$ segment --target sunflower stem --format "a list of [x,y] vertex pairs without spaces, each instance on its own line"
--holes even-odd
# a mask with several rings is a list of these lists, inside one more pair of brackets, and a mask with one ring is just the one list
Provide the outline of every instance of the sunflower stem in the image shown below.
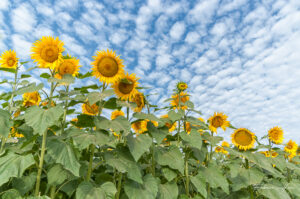
[[55,199],[56,191],[56,186],[52,185],[54,186],[51,186],[50,193],[50,197],[51,199]]
[[[189,198],[189,175],[188,171],[189,173],[188,166],[188,154],[186,150],[185,159],[185,175],[186,179],[185,188],[186,194]],[[186,149],[187,151],[187,148]]]
[[117,191],[115,199],[119,199],[120,197],[121,190],[122,184],[122,174],[120,171],[118,178]]
[[90,181],[91,176],[92,172],[93,158],[94,158],[95,146],[96,145],[92,144],[90,146],[90,152],[91,150],[90,154],[90,158],[89,162],[87,175],[86,177],[86,181]]
[[[64,132],[64,129],[66,121],[66,119],[68,108],[68,97],[65,101],[65,105],[64,110],[63,118],[61,130],[61,134],[65,133]],[[69,95],[69,85],[67,85],[66,88],[67,98]]]

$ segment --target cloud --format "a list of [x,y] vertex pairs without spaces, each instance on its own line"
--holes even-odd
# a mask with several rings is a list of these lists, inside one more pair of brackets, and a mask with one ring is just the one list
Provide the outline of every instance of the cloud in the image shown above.
[[36,19],[35,12],[29,4],[25,3],[23,3],[15,9],[12,12],[11,19],[12,17],[12,24],[14,28],[15,31],[21,33],[27,32],[28,33],[33,30],[33,29],[37,22]]
[[182,22],[176,22],[172,27],[170,31],[170,35],[173,39],[177,40],[180,39],[185,32],[185,24]]

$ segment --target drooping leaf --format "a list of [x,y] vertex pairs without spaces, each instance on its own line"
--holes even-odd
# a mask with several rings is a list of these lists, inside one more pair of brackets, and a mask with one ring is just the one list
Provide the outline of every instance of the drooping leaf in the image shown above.
[[207,197],[206,184],[206,182],[204,178],[201,174],[197,174],[196,176],[192,176],[191,179],[191,181],[196,188],[199,193],[205,198]]
[[132,155],[134,157],[135,161],[138,161],[141,156],[147,151],[148,151],[152,143],[152,139],[148,136],[144,134],[138,135],[140,136],[133,137],[132,133],[131,135],[130,133],[126,138],[127,138],[129,148]]
[[32,83],[28,85],[20,88],[13,93],[16,95],[21,95],[28,92],[34,92],[39,90],[43,88],[45,86],[43,85],[45,84],[41,83],[37,85],[35,84],[37,83]]
[[134,117],[138,119],[143,119],[143,120],[147,119],[151,121],[159,121],[159,120],[156,116],[152,114],[148,114],[140,112],[137,112],[133,114],[133,118]]
[[37,173],[36,172],[32,172],[27,176],[23,176],[19,178],[13,178],[12,183],[13,188],[17,189],[22,196],[28,192],[33,189],[36,181],[36,177]]
[[75,77],[73,77],[73,76],[69,74],[65,74],[61,79],[56,79],[58,78],[52,77],[48,78],[48,82],[56,82],[60,84],[71,84],[75,82]]
[[168,150],[167,148],[160,147],[155,150],[155,159],[157,162],[159,164],[163,166],[168,166],[171,168],[179,170],[182,174],[183,172],[184,164],[183,155],[180,151],[178,147],[171,145]]
[[155,142],[156,140],[157,144],[160,144],[163,140],[169,133],[169,131],[167,127],[159,128],[155,127],[152,122],[147,122],[147,128],[150,134],[154,139],[155,137]]
[[193,147],[197,148],[201,150],[202,146],[202,137],[199,132],[195,131],[197,130],[192,129],[190,133],[191,134],[184,133],[186,132],[180,133],[180,137],[189,145],[192,147]]
[[113,199],[115,194],[117,191],[113,183],[109,182],[107,182],[98,187],[93,186],[90,182],[82,182],[78,187],[76,190],[76,199],[97,199],[95,198],[104,199]]
[[125,117],[121,116],[120,116],[113,120],[112,121],[107,119],[107,118],[100,116],[99,117],[95,117],[94,121],[97,128],[98,129],[102,129],[106,130],[111,129],[115,131],[116,132],[124,131],[126,136],[130,131],[131,127],[130,123]]
[[161,184],[159,185],[158,198],[161,199],[177,199],[178,195],[178,188],[177,184],[173,182],[174,183],[169,183]]
[[72,177],[73,175],[68,171],[63,168],[61,164],[56,164],[52,167],[51,167],[47,173],[48,184],[51,185],[57,186],[61,184],[66,180]]
[[10,130],[10,129],[13,125],[13,123],[10,119],[10,113],[8,111],[1,109],[0,110],[0,136],[3,137],[7,138],[9,134]]
[[164,168],[162,168],[162,172],[164,176],[169,182],[173,180],[175,178],[176,178],[177,175],[176,172],[171,169],[170,169],[166,167]]
[[271,199],[290,199],[290,197],[288,193],[286,191],[282,185],[280,186],[276,185],[272,183],[268,183],[270,184],[265,184],[259,189],[258,190],[259,193],[264,196]]
[[180,109],[180,110],[177,111],[179,112],[175,112],[174,110],[169,111],[168,114],[168,118],[172,120],[173,122],[178,120],[182,118],[184,115],[184,111]]
[[88,100],[90,104],[93,104],[99,101],[104,99],[105,98],[110,96],[114,94],[114,91],[111,89],[107,89],[109,90],[106,90],[102,92],[90,92],[88,95]]

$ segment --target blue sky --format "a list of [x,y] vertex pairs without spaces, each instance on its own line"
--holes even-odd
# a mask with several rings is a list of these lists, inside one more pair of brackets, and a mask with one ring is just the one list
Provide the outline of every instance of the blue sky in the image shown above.
[[[164,106],[163,101],[171,95],[175,84],[179,80],[188,82],[191,99],[203,113],[206,119],[216,111],[225,113],[234,126],[248,128],[260,137],[267,133],[268,129],[274,126],[281,126],[285,133],[285,142],[292,139],[300,143],[300,65],[300,0],[294,0],[252,0],[234,0],[164,1],[157,0],[141,1],[127,0],[121,3],[116,0],[95,1],[91,0],[65,0],[49,1],[29,0],[25,1],[17,0],[0,0],[0,52],[9,49],[15,49],[21,60],[29,60],[30,50],[32,43],[43,36],[51,35],[60,38],[65,44],[66,52],[80,59],[82,73],[89,71],[92,58],[97,50],[112,49],[116,51],[124,61],[127,71],[136,73],[142,85],[153,87],[149,92],[158,94],[150,98],[153,103]],[[32,81],[40,82],[39,74],[45,71],[34,70]],[[218,133],[228,140],[233,130]],[[76,84],[94,84],[96,80],[92,78],[86,82],[77,81]],[[1,73],[0,78],[10,78],[10,74]],[[0,91],[9,88],[6,84],[0,86]],[[29,68],[31,64],[24,66]]]

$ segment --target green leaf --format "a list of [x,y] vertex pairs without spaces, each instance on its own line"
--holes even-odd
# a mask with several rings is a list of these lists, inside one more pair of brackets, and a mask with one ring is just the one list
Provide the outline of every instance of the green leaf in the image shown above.
[[28,192],[33,189],[36,182],[36,177],[37,173],[36,172],[32,172],[27,176],[23,176],[19,178],[13,178],[12,183],[13,188],[17,189],[22,196]]
[[45,86],[43,85],[45,84],[41,83],[37,85],[35,84],[37,83],[32,83],[28,85],[20,88],[13,93],[16,95],[21,95],[25,93],[38,91],[39,90],[43,88]]
[[7,81],[9,80],[5,79],[1,81],[0,84],[3,84],[9,82]]
[[48,82],[55,82],[61,84],[71,84],[75,82],[75,77],[74,77],[70,74],[65,74],[61,79],[53,78],[55,77],[48,78]]
[[143,183],[141,184],[137,183],[133,181],[128,180],[125,182],[124,189],[127,196],[131,199],[140,199],[141,197],[144,199],[155,199],[157,195],[158,190],[158,186],[156,181],[154,177],[152,175],[148,174],[143,178]]
[[155,137],[155,142],[156,140],[157,144],[160,144],[163,140],[169,133],[169,132],[168,128],[164,126],[163,128],[158,128],[154,126],[152,122],[147,122],[147,128],[150,134],[154,139]]
[[105,98],[110,96],[114,94],[114,90],[113,89],[110,89],[106,90],[100,93],[101,92],[92,92],[88,94],[88,100],[90,104],[93,104],[99,101],[104,99]]
[[43,78],[47,79],[51,77],[50,74],[46,73],[43,73],[39,76],[42,78]]
[[0,110],[0,136],[7,138],[10,132],[10,128],[13,126],[13,122],[10,119],[10,113],[8,111],[1,109]]
[[10,189],[6,191],[5,192],[2,196],[2,199],[13,199],[20,198],[21,196],[19,192],[17,191],[19,190],[14,189]]
[[[46,195],[42,196],[31,196],[24,198],[27,199],[51,199],[47,196]],[[19,199],[21,198],[16,198]]]
[[197,148],[201,150],[202,146],[202,137],[199,132],[195,131],[197,130],[192,129],[190,134],[188,134],[184,132],[180,133],[180,137],[189,145],[192,147],[193,147]]
[[60,140],[56,140],[52,139],[54,140],[49,140],[47,144],[47,151],[50,156],[57,162],[55,163],[59,163],[63,165],[65,169],[69,170],[70,172],[76,176],[79,176],[79,173],[80,165],[75,155],[74,149],[68,144]]
[[172,110],[168,112],[168,118],[172,120],[173,122],[181,119],[184,115],[184,111],[182,110],[178,110],[178,112],[176,112],[173,110]]
[[111,98],[107,101],[104,103],[104,108],[109,109],[115,110],[116,109],[120,109],[121,107],[122,106],[118,106],[116,102],[117,100],[117,98],[113,97]]
[[21,64],[19,65],[23,65],[30,62],[28,61],[24,61],[19,63]]
[[61,184],[66,180],[72,177],[73,175],[68,171],[63,168],[62,165],[58,164],[55,164],[54,166],[50,168],[47,174],[48,184],[51,185],[57,186]]
[[299,180],[294,179],[285,186],[290,193],[296,197],[294,198],[298,197],[296,198],[300,198],[300,188],[299,190],[300,184],[300,180]]
[[250,185],[255,185],[261,183],[262,179],[263,181],[264,173],[259,170],[260,169],[254,168],[253,167],[249,169],[241,168],[239,168],[238,171],[239,175],[233,179],[232,178],[233,184],[233,191],[237,191],[243,188],[245,188],[249,186]]
[[63,113],[63,108],[60,106],[53,107],[47,110],[45,110],[36,106],[32,106],[26,110],[25,119],[26,124],[30,126],[34,129],[34,133],[37,134],[42,135],[48,128],[49,127],[56,124],[60,117]]
[[290,198],[289,194],[288,194],[283,186],[279,186],[272,183],[270,184],[266,184],[264,185],[259,189],[258,190],[259,193],[264,196],[271,199],[290,199]]
[[16,71],[16,70],[12,68],[4,68],[0,67],[0,70],[3,71],[13,73],[17,72]]
[[170,169],[166,167],[165,168],[161,168],[163,169],[161,170],[164,176],[169,182],[173,180],[173,179],[177,177],[177,176],[176,172],[171,169]]
[[94,121],[97,128],[98,129],[102,129],[106,130],[111,129],[117,132],[124,131],[125,133],[125,135],[129,133],[131,129],[131,127],[130,122],[125,118],[126,117],[120,116],[115,119],[111,121],[104,117],[100,116],[99,117],[95,117]]
[[92,75],[92,73],[91,72],[87,72],[87,73],[83,75],[84,74],[79,73],[77,76],[77,78],[82,79],[86,78],[87,77],[91,77]]
[[134,137],[132,136],[134,135],[130,134],[125,138],[127,138],[128,144],[128,146],[133,157],[134,157],[135,161],[138,161],[141,156],[147,151],[148,151],[152,143],[152,139],[148,136],[144,134],[139,135],[139,136]]
[[112,182],[106,182],[101,185],[101,189],[104,190],[105,194],[107,199],[114,199],[115,193],[116,195],[117,190],[115,186]]
[[95,187],[89,182],[82,182],[79,186],[76,191],[76,198],[79,199],[94,199],[98,198],[109,199],[113,199],[115,194],[117,191],[113,183],[109,182],[107,182],[103,184],[99,187]]
[[31,154],[23,155],[18,155],[12,152],[10,152],[3,156],[0,158],[0,186],[7,182],[11,177],[20,177],[24,174],[23,173],[27,168],[35,163],[33,156]]
[[138,119],[143,119],[143,120],[147,119],[151,121],[160,121],[156,116],[152,114],[148,114],[140,112],[137,112],[133,114],[133,118],[134,117]]
[[23,74],[22,73],[21,78],[28,78],[32,76],[28,74],[27,74]]
[[178,195],[178,189],[177,184],[173,182],[173,183],[160,184],[159,187],[158,198],[161,199],[177,199]]
[[199,193],[205,198],[207,197],[206,184],[206,182],[204,178],[201,174],[197,174],[196,176],[192,176],[191,179],[191,181],[196,188]]
[[179,170],[182,174],[184,171],[184,164],[183,155],[180,151],[178,147],[171,145],[169,148],[159,147],[156,149],[155,150],[155,159],[159,165],[165,166],[169,166],[171,168]]

